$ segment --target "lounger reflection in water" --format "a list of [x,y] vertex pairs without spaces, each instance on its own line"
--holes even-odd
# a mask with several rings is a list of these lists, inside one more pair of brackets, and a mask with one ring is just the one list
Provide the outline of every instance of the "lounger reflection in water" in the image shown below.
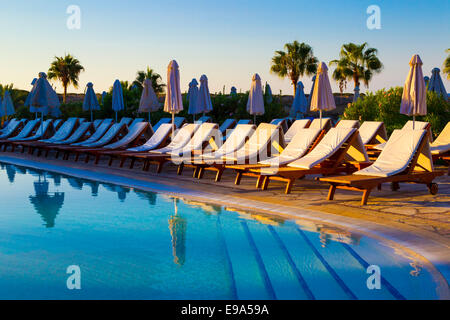
[[431,194],[436,194],[438,190],[438,185],[432,182],[436,177],[444,174],[444,171],[434,171],[432,159],[429,145],[428,130],[411,130],[403,129],[394,131],[377,160],[370,166],[354,173],[352,175],[320,178],[321,181],[330,183],[330,188],[328,196],[328,200],[333,200],[336,189],[344,189],[363,192],[361,205],[365,205],[373,188],[381,186],[382,183],[393,183],[393,190],[398,189],[399,182],[405,182],[426,184]]

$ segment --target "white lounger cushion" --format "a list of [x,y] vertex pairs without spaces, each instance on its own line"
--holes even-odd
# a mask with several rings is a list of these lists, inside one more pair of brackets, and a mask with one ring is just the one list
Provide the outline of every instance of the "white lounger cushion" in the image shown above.
[[85,141],[84,142],[74,143],[70,145],[72,146],[84,146],[93,143],[97,141],[107,132],[111,125],[111,123],[107,122],[106,123],[106,119],[99,127],[92,135],[92,136]]
[[414,125],[414,130],[422,130],[426,129],[429,123],[428,122],[416,121],[415,120],[415,124],[413,121],[409,120],[409,122],[408,120],[404,126],[403,126],[402,130],[413,130],[413,123]]
[[384,177],[392,176],[405,170],[412,159],[424,135],[426,134],[426,130],[413,130],[404,129],[400,130],[394,130],[384,149],[375,162],[370,166],[353,174],[358,175],[364,175]]
[[340,120],[336,126],[336,128],[359,128],[360,126],[360,124],[358,120]]
[[191,154],[192,151],[197,150],[201,150],[204,143],[209,141],[209,140],[213,135],[217,135],[218,126],[217,124],[204,122],[200,126],[196,131],[194,135],[187,144],[180,148],[173,149],[170,154],[177,156],[183,154]]
[[175,135],[175,136],[169,145],[163,148],[150,151],[153,153],[160,153],[162,154],[171,152],[172,150],[179,149],[183,147],[189,142],[196,131],[200,126],[199,124],[188,124],[179,129],[178,131]]
[[286,133],[284,137],[286,143],[290,143],[293,138],[297,133],[298,131],[307,127],[310,122],[310,120],[308,119],[299,119],[301,120],[296,120],[291,126]]
[[316,119],[314,119],[309,127],[310,128],[317,128],[321,129],[325,127],[332,120],[329,118],[322,118],[322,128],[320,125],[320,118]]
[[236,121],[233,119],[226,119],[222,124],[219,129],[222,133],[224,136],[226,133],[226,131],[236,124]]
[[62,124],[62,125],[57,131],[50,139],[40,140],[40,142],[54,143],[62,140],[67,139],[73,130],[74,126],[77,124],[78,120],[77,118],[70,118]]
[[69,144],[74,143],[80,139],[85,135],[89,128],[90,128],[91,124],[90,122],[83,122],[77,129],[68,139],[58,142],[58,144]]
[[258,163],[262,164],[274,166],[278,166],[285,165],[294,161],[304,156],[307,151],[317,138],[321,131],[320,129],[308,128],[306,129],[300,129],[280,155],[260,162]]
[[0,139],[4,139],[9,137],[18,127],[21,123],[20,121],[17,121],[13,120],[15,121],[10,121],[10,122],[7,127],[3,130],[1,136],[0,134]]
[[88,144],[84,144],[81,146],[91,148],[101,147],[111,142],[119,133],[126,125],[125,123],[118,123],[120,124],[115,124],[110,127],[110,128],[101,139],[95,142]]
[[131,126],[128,132],[123,138],[116,142],[105,146],[102,148],[109,149],[115,149],[122,148],[127,146],[140,136],[143,132],[148,126],[148,122],[136,122],[135,124]]
[[[407,122],[403,127],[401,130],[413,130],[413,125],[414,127],[414,130],[425,130],[429,123],[427,122],[415,121],[414,126],[413,123],[413,121],[407,121]],[[386,143],[384,143],[374,146],[374,148],[381,151],[384,150]]]
[[265,154],[264,150],[267,144],[271,141],[278,140],[278,136],[280,132],[281,128],[279,126],[265,123],[261,123],[258,127],[254,134],[250,138],[245,145],[236,151],[231,153],[228,153],[223,156],[223,160],[227,161],[238,162],[236,163],[244,162],[248,159],[252,159],[256,162],[258,155],[262,155]]
[[383,122],[371,121],[366,121],[360,126],[359,131],[362,141],[364,145],[368,144],[375,136],[382,126],[384,126]]
[[34,135],[30,137],[21,139],[23,141],[32,141],[40,139],[49,129],[52,124],[53,120],[49,119],[43,122],[36,131]]
[[349,138],[357,129],[353,128],[331,128],[330,130],[318,144],[310,153],[303,157],[287,165],[290,167],[305,169],[310,169],[327,159],[331,157]]
[[171,132],[172,128],[172,124],[168,123],[162,123],[164,124],[160,124],[158,129],[152,136],[144,145],[128,149],[127,150],[127,151],[136,152],[143,152],[150,151],[157,148],[167,137]]
[[234,152],[239,149],[244,145],[246,140],[253,134],[256,128],[253,124],[239,124],[233,129],[231,133],[223,145],[217,150],[213,152],[204,154],[202,157],[205,159],[218,159],[222,157],[227,154]]
[[39,119],[35,120],[32,120],[28,122],[18,135],[14,137],[9,139],[9,141],[17,141],[22,139],[30,135],[33,130],[37,125],[40,121]]
[[450,121],[445,127],[440,134],[432,144],[431,142],[431,153],[437,155],[442,154],[448,151],[450,151]]

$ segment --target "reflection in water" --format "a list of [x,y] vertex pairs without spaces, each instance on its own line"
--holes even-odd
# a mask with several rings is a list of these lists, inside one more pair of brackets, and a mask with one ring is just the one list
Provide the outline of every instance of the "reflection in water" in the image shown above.
[[82,190],[83,186],[83,182],[82,180],[77,178],[67,176],[66,178],[68,182],[71,187],[78,190]]
[[42,182],[40,176],[38,181],[34,182],[35,195],[29,197],[30,201],[33,205],[36,211],[42,218],[45,223],[46,228],[53,228],[55,225],[55,219],[58,214],[64,203],[64,192],[59,192],[49,193],[49,183],[46,179],[44,174],[44,179]]
[[121,202],[124,202],[126,199],[126,194],[130,192],[130,189],[116,185],[108,184],[109,183],[104,183],[102,184],[104,188],[112,192],[117,192],[118,198]]
[[149,204],[153,207],[156,203],[157,198],[157,194],[152,192],[147,192],[136,190],[134,190],[135,194],[140,198],[144,200],[148,200]]
[[25,175],[23,174],[27,174],[27,169],[25,167],[17,165],[13,166],[16,168],[17,173]]
[[321,244],[321,246],[325,248],[330,241],[338,242],[348,244],[354,245],[358,245],[361,239],[361,235],[353,233],[345,229],[330,225],[326,225],[319,223],[301,219],[303,220],[295,220],[296,224],[300,226],[302,230],[318,233]]
[[201,208],[205,214],[209,215],[212,214],[216,215],[221,213],[221,208],[222,207],[209,204],[191,200],[186,199],[182,199],[184,203],[190,206],[195,207]]
[[87,180],[86,182],[85,180],[85,184],[91,187],[91,195],[95,197],[98,196],[99,186],[100,185],[99,182]]
[[179,200],[175,198],[173,199],[174,207],[174,214],[170,216],[169,221],[169,227],[172,239],[172,244],[174,260],[175,263],[181,266],[185,263],[186,255],[186,236],[187,222],[185,218],[178,214],[178,209],[177,204]]
[[15,166],[9,165],[7,166],[6,167],[6,171],[8,178],[8,179],[10,183],[14,183],[16,172]]
[[52,178],[55,186],[59,187],[61,184],[61,175],[59,174],[49,172],[48,175],[48,176]]

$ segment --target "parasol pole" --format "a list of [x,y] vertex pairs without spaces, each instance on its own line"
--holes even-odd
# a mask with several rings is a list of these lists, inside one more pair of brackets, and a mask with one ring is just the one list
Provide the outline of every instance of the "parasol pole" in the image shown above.
[[322,110],[319,111],[320,115],[320,129],[322,129]]

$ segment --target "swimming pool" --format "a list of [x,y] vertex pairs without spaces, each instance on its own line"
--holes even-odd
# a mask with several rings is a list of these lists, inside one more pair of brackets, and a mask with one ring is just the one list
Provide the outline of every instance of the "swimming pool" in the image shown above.
[[[249,213],[160,194],[141,191],[14,165],[0,163],[0,299],[439,299],[436,275],[410,253],[375,239],[338,227],[305,220],[290,220],[259,214]],[[380,289],[369,289],[367,267],[377,265],[381,270]],[[69,266],[78,266],[81,289],[68,289],[67,281],[74,274],[66,272]]]

